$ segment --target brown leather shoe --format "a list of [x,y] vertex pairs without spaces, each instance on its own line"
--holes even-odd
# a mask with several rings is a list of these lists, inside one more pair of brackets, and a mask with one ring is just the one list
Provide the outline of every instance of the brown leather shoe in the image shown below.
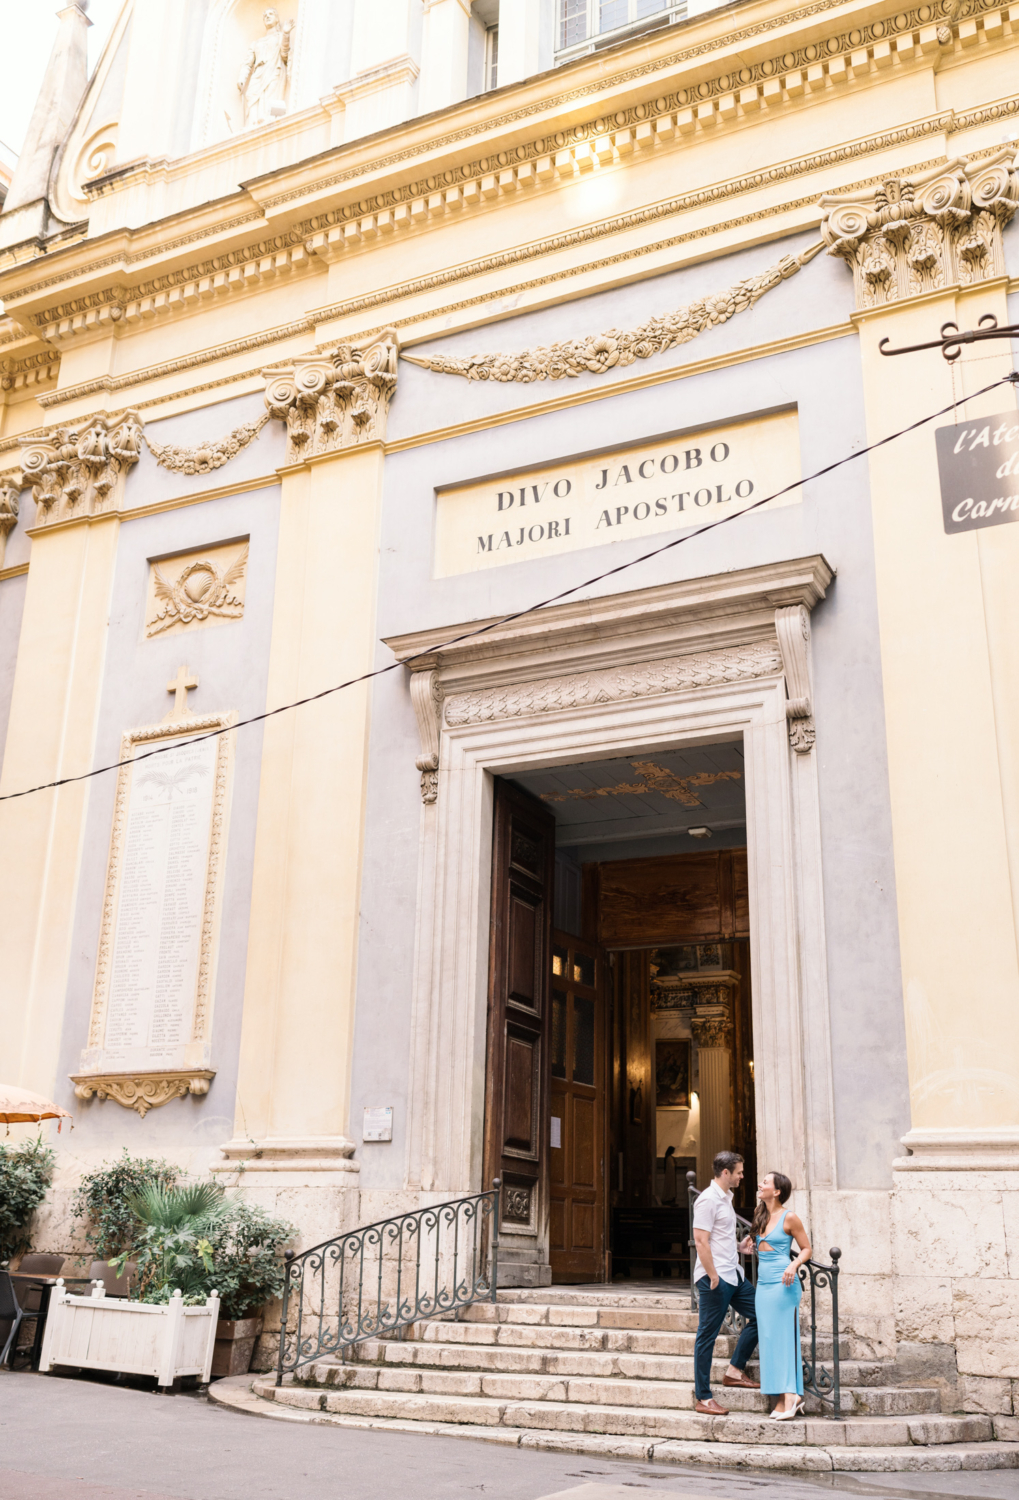
[[759,1390],[759,1383],[752,1380],[744,1371],[736,1378],[726,1374],[723,1378],[723,1387],[740,1388],[754,1390]]
[[697,1401],[695,1409],[698,1413],[713,1416],[725,1416],[729,1415],[729,1410],[719,1405],[713,1398],[707,1401]]

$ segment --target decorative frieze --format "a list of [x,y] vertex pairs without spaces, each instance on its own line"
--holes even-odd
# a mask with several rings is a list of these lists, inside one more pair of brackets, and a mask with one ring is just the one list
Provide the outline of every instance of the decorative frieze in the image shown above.
[[266,382],[265,398],[269,416],[286,422],[288,439],[286,463],[302,463],[314,457],[384,439],[389,405],[396,384],[398,337],[394,330],[386,330],[376,342],[361,348],[342,344],[330,355],[301,359],[288,366],[263,371]]
[[767,293],[811,261],[824,248],[820,242],[795,256],[789,254],[758,275],[745,278],[719,293],[655,318],[628,332],[616,329],[514,354],[491,353],[462,357],[441,355],[424,358],[404,354],[403,358],[435,372],[458,375],[470,380],[529,383],[536,381],[572,378],[582,374],[603,374],[690,342],[706,330],[723,324],[739,313],[749,309]]
[[701,655],[695,655],[466,693],[449,698],[445,705],[445,723],[453,728],[503,719],[544,714],[618,700],[660,695],[771,675],[783,670],[777,647],[771,642],[759,642]]
[[971,285],[1006,273],[1001,232],[1019,207],[1019,177],[1015,169],[1015,148],[1010,146],[977,164],[961,158],[912,177],[891,177],[865,194],[828,194],[819,199],[823,211],[822,234],[831,254],[843,258],[853,271],[858,308],[867,309],[956,284]]
[[43,439],[26,445],[22,450],[22,470],[24,486],[31,486],[37,509],[37,525],[115,511],[122,502],[125,475],[139,459],[143,432],[142,421],[134,410],[115,416],[99,413],[80,424],[56,428]]
[[190,446],[158,443],[145,434],[146,445],[159,465],[169,470],[189,475],[202,475],[213,471],[232,459],[258,436],[269,417],[267,413],[255,422],[240,425],[224,438],[211,441],[202,441]]

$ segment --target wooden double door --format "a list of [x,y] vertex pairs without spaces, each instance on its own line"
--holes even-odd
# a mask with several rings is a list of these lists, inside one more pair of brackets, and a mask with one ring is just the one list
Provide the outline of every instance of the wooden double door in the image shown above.
[[602,950],[573,936],[556,931],[552,948],[550,1063],[550,1259],[553,1281],[603,1281],[608,1275],[605,1237],[607,1156],[606,968]]
[[508,783],[497,780],[495,802],[485,1125],[485,1179],[501,1178],[499,1283],[510,1286],[543,1285],[552,1280],[602,1280],[606,1272],[605,1220],[606,1063],[605,958],[596,946],[553,930],[555,822],[541,802]]

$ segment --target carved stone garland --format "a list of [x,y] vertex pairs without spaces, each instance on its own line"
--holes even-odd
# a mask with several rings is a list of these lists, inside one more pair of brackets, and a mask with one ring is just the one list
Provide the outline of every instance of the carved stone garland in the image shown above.
[[140,456],[143,423],[133,410],[111,417],[100,413],[75,426],[64,426],[54,429],[45,440],[27,444],[22,450],[23,483],[32,488],[37,508],[37,525],[118,509],[123,490],[124,477]]
[[269,417],[268,412],[255,422],[240,425],[224,438],[211,441],[203,441],[190,446],[155,443],[146,433],[145,442],[157,463],[166,469],[188,475],[205,474],[213,471],[226,463],[246,447],[258,436]]
[[707,329],[724,324],[737,314],[752,307],[761,297],[809,263],[824,248],[820,242],[796,256],[788,255],[760,274],[742,279],[730,288],[650,321],[626,333],[613,328],[600,335],[584,337],[513,354],[491,353],[463,357],[449,356],[421,357],[406,355],[402,358],[436,372],[459,375],[467,379],[525,383],[547,379],[556,380],[588,373],[603,374],[615,367],[623,367],[691,341]]
[[286,463],[301,463],[321,454],[351,448],[384,439],[389,405],[397,380],[397,334],[387,329],[377,342],[363,348],[341,345],[330,355],[311,357],[262,372],[267,382],[265,398],[270,416],[286,422],[288,438]]
[[1015,168],[1015,147],[1008,147],[979,164],[960,158],[913,178],[891,178],[865,195],[823,195],[819,205],[826,213],[821,226],[828,253],[843,258],[853,271],[858,308],[867,309],[955,284],[970,285],[1005,274],[1002,232],[1019,207],[1019,180]]

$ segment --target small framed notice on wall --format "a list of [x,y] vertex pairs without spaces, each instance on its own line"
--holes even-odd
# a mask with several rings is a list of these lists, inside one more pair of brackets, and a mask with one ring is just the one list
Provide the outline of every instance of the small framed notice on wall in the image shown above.
[[362,1136],[363,1142],[391,1142],[393,1138],[393,1106],[365,1106],[364,1111],[363,1132]]

